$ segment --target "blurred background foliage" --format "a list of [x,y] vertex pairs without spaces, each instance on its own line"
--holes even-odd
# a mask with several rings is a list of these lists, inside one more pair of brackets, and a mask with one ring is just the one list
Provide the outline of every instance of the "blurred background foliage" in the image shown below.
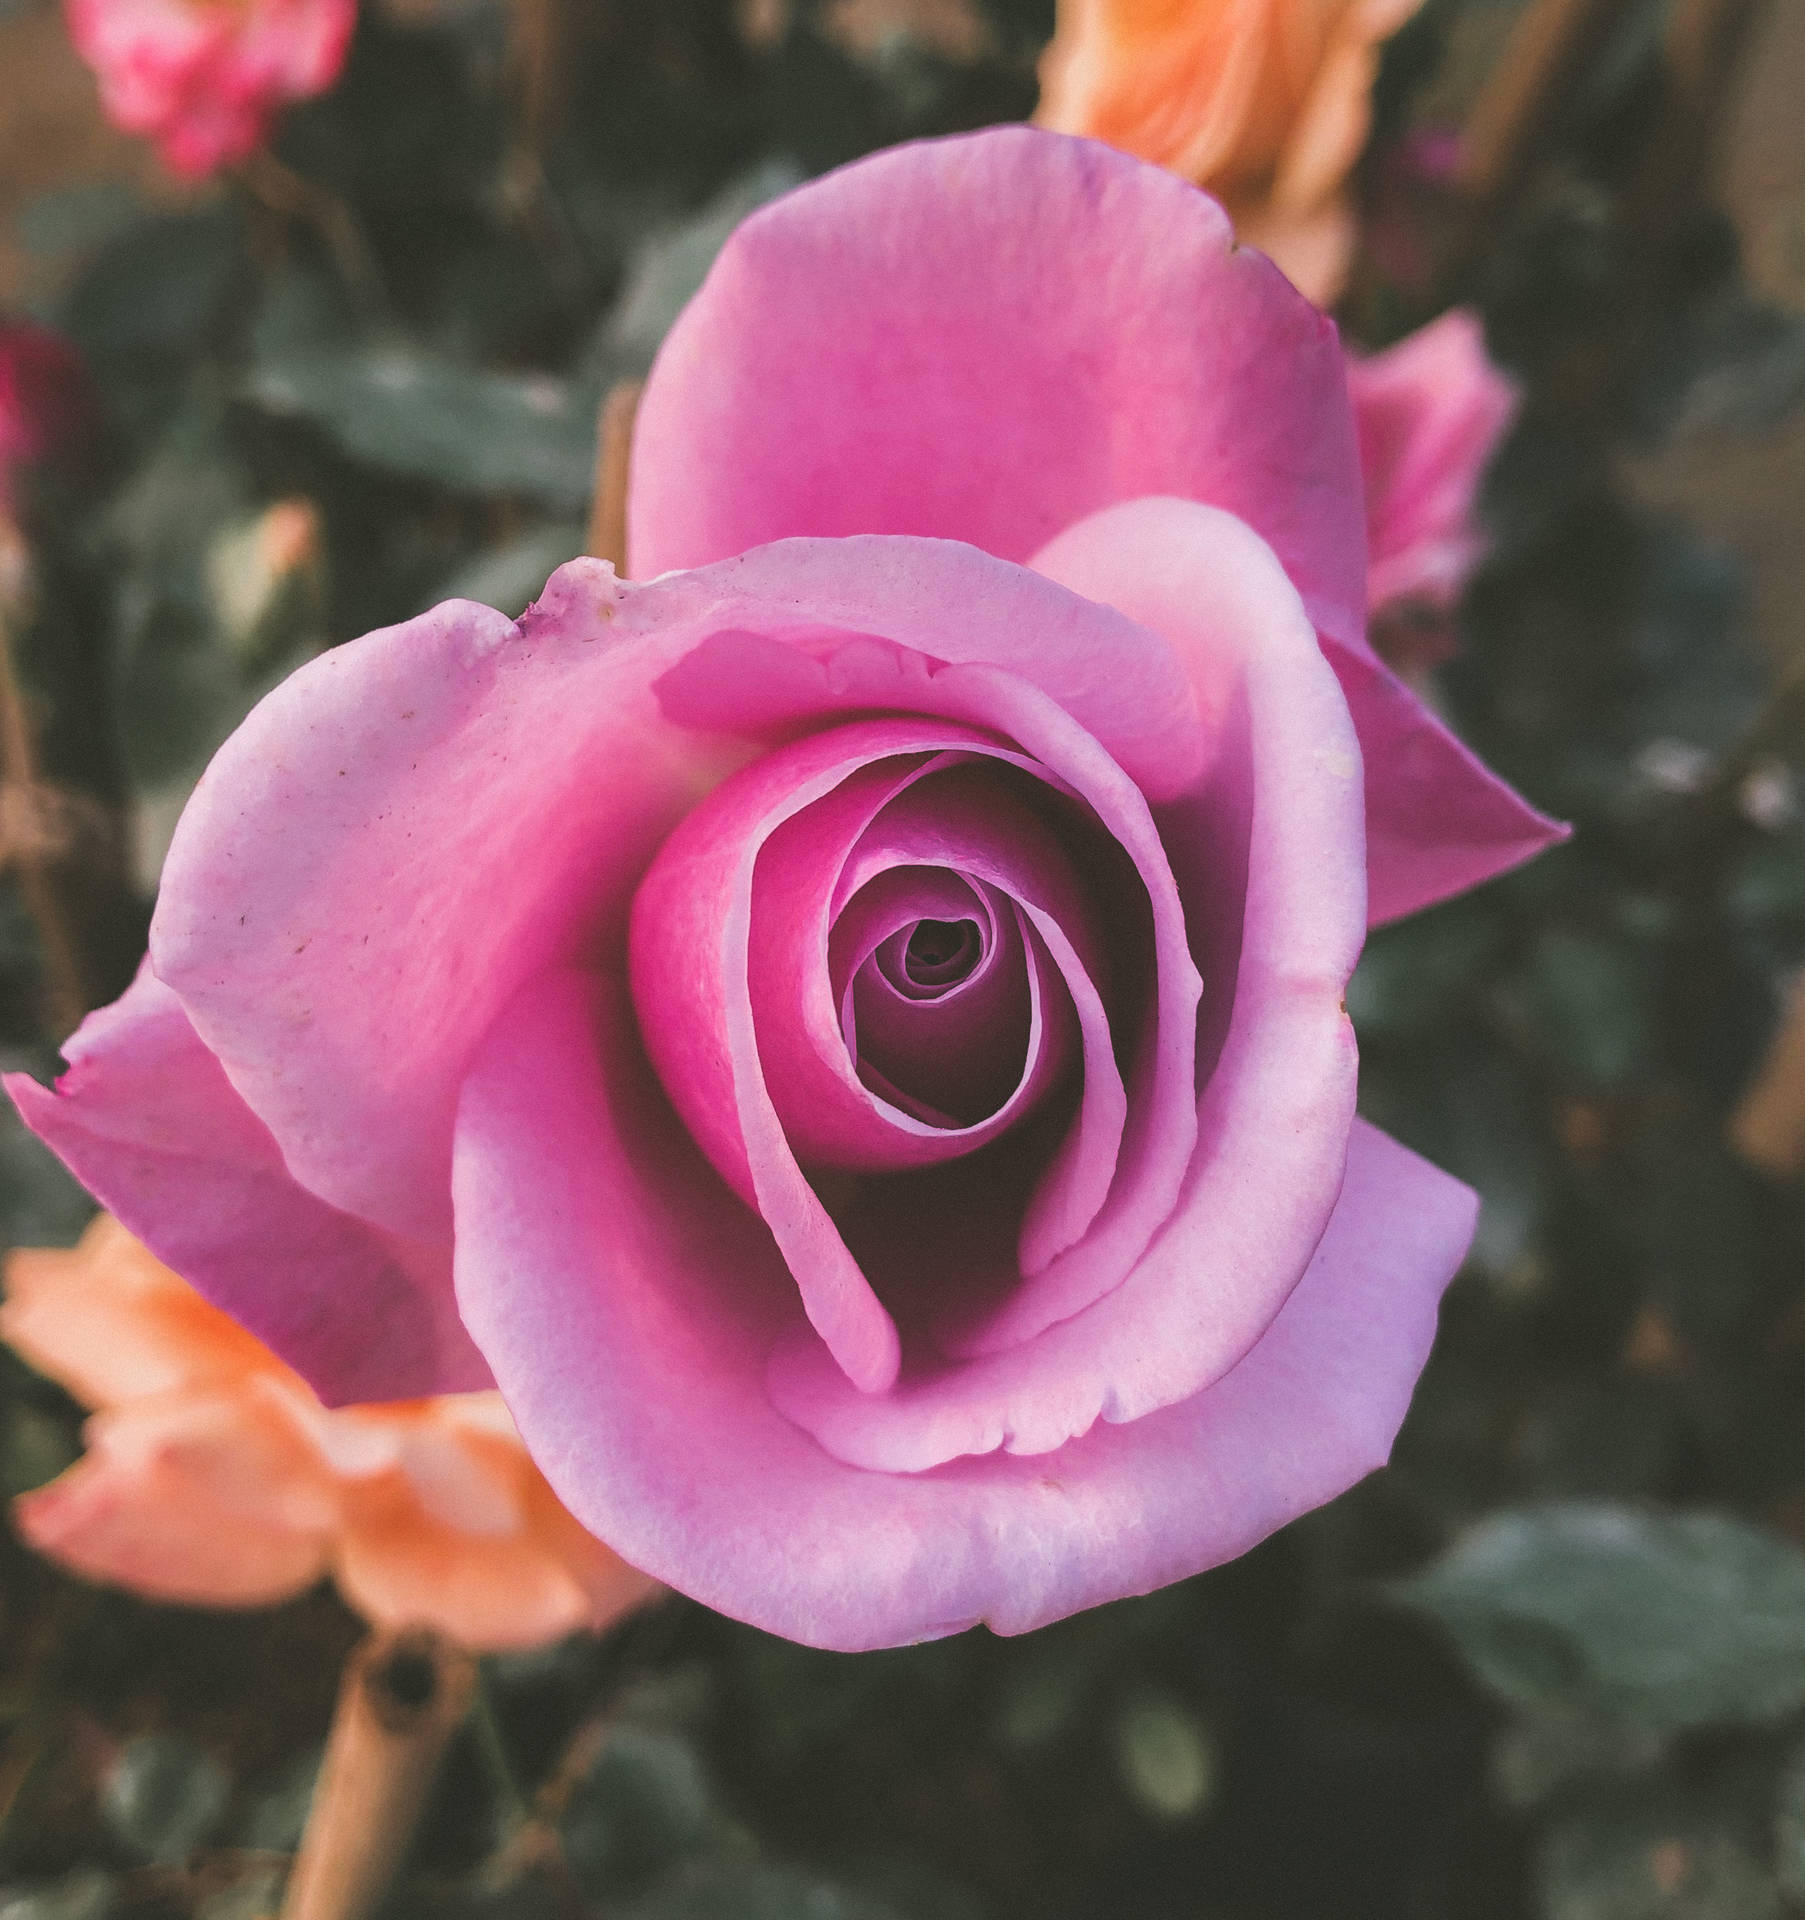
[[[1793,135],[1805,50],[1797,7],[1767,8],[1688,172],[1656,0],[1621,5],[1509,190],[1482,212],[1400,198],[1390,162],[1413,135],[1460,123],[1509,38],[1511,0],[1433,0],[1387,48],[1362,192],[1370,239],[1341,318],[1353,339],[1378,347],[1462,296],[1527,394],[1484,496],[1493,543],[1435,696],[1481,753],[1577,834],[1523,873],[1374,937],[1351,990],[1369,1115],[1479,1187],[1483,1222],[1392,1468],[1226,1569],[1010,1643],[981,1633],[888,1655],[814,1654],[673,1601],[614,1635],[485,1663],[486,1713],[461,1735],[391,1908],[399,1916],[664,1920],[1430,1920],[1759,1920],[1805,1911],[1805,1076],[1780,1040],[1805,946],[1805,164]],[[130,977],[166,837],[200,766],[263,689],[316,649],[461,593],[515,612],[583,541],[600,396],[639,372],[735,220],[793,182],[884,143],[1025,115],[1052,0],[561,5],[539,0],[382,0],[365,7],[342,83],[283,121],[270,175],[181,190],[99,123],[53,9],[0,3],[0,295],[68,333],[97,377],[100,427],[78,470],[39,475],[27,504],[38,590],[18,651],[43,767],[75,809],[56,884],[97,999]],[[326,1592],[265,1614],[207,1615],[85,1589],[0,1537],[0,1920],[246,1919],[266,1909],[300,1825],[353,1621]],[[17,857],[0,892],[0,1058],[50,1073],[69,988],[26,909]],[[0,1232],[10,1244],[68,1243],[90,1205],[7,1112],[0,1120]],[[74,1457],[79,1410],[0,1351],[0,1474],[15,1493]]]

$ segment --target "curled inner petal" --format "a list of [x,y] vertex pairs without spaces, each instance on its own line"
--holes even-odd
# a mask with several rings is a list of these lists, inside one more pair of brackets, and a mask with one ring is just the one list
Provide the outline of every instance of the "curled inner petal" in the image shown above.
[[938,999],[966,982],[985,957],[979,923],[969,918],[952,921],[923,918],[904,934],[893,936],[874,956],[883,977],[907,999]]
[[[840,964],[829,972],[845,978],[838,995],[844,1044],[860,1081],[880,1099],[941,1130],[969,1129],[998,1115],[1016,1093],[1044,1089],[1069,1056],[1063,1038],[1067,1021],[1044,1015],[1045,988],[1038,956],[1030,958],[1017,911],[993,889],[976,886],[959,876],[930,868],[899,868],[866,885],[837,922],[829,949],[841,948]],[[953,920],[923,917],[920,906],[956,898],[964,892],[976,917]],[[923,970],[940,975],[936,981],[913,977]],[[936,956],[924,970],[921,954]]]

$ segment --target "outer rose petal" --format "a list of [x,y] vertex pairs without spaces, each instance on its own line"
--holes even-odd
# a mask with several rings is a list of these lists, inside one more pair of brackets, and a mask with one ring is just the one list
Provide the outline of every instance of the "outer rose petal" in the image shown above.
[[[680,1590],[763,1628],[816,1645],[852,1650],[936,1637],[982,1620],[1009,1634],[1179,1578],[1234,1555],[1383,1462],[1433,1335],[1436,1300],[1470,1240],[1476,1202],[1469,1191],[1363,1125],[1354,1127],[1342,1197],[1307,1273],[1263,1338],[1230,1374],[1193,1398],[1120,1426],[1103,1425],[1036,1459],[994,1454],[903,1477],[847,1468],[772,1409],[760,1381],[764,1347],[794,1294],[760,1222],[733,1197],[679,1130],[637,1053],[618,987],[569,977],[537,984],[497,1026],[465,1086],[456,1169],[459,1297],[542,1469],[577,1517]],[[568,1071],[585,1050],[599,1057],[593,1077]]]
[[294,1182],[267,1130],[234,1091],[216,1059],[197,1038],[178,999],[146,968],[119,1002],[90,1016],[63,1047],[69,1066],[53,1093],[22,1073],[3,1081],[21,1115],[118,1219],[159,1257],[279,1353],[330,1403],[487,1386],[487,1369],[466,1335],[449,1298],[445,1253],[400,1242],[324,1203]]
[[14,1503],[20,1532],[36,1549],[92,1578],[168,1601],[220,1606],[269,1604],[288,1597],[322,1577],[338,1515],[338,1495],[320,1457],[277,1399],[240,1386],[186,1392],[99,1414],[88,1424],[89,1453],[57,1479]]
[[637,576],[703,564],[786,535],[903,532],[962,539],[1019,562],[1081,517],[1122,499],[1165,493],[1211,502],[1244,518],[1276,549],[1323,632],[1356,644],[1365,630],[1364,544],[1356,450],[1335,329],[1259,255],[1238,249],[1218,205],[1171,175],[1097,145],[1026,128],[996,130],[891,150],[851,165],[773,203],[742,224],[660,350],[637,419],[630,498],[630,561]]
[[[1446,729],[1363,644],[1357,649],[1330,643],[1325,648],[1353,717],[1364,763],[1369,924],[1381,924],[1466,889],[1528,859],[1568,831],[1531,808]],[[1205,587],[1214,576],[1224,518],[1209,508],[1177,500],[1145,500],[1107,510],[1074,527],[1035,558],[1034,566],[1079,592],[1115,606],[1168,638],[1205,688],[1214,669],[1199,615],[1210,603]]]
[[[213,760],[175,833],[151,933],[153,963],[305,1188],[395,1233],[440,1244],[451,1236],[448,1176],[455,1101],[472,1050],[518,986],[549,965],[623,962],[630,898],[659,843],[771,724],[789,730],[854,708],[941,713],[951,698],[934,663],[1004,666],[1053,697],[1148,794],[1182,791],[1195,778],[1200,743],[1192,692],[1170,648],[1154,635],[1023,570],[947,542],[872,539],[787,543],[676,579],[623,588],[603,562],[564,567],[518,626],[493,611],[458,602],[320,656],[270,694]],[[961,709],[955,717],[991,726],[990,713]]]

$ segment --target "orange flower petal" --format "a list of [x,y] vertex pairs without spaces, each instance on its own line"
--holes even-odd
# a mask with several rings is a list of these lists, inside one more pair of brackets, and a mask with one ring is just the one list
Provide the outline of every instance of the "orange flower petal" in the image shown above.
[[103,1408],[184,1387],[241,1379],[251,1373],[296,1378],[265,1346],[161,1264],[112,1217],[102,1214],[90,1225],[75,1249],[18,1249],[6,1259],[6,1298],[0,1305],[0,1336],[36,1368],[90,1407]]
[[37,1550],[90,1578],[124,1586],[155,1598],[215,1606],[266,1605],[300,1592],[323,1574],[340,1509],[336,1494],[305,1442],[282,1422],[228,1389],[173,1396],[101,1414],[88,1424],[89,1453],[55,1481],[14,1503],[20,1532]]
[[1059,0],[1056,35],[1042,58],[1039,124],[1099,139],[1179,173],[1216,193],[1235,215],[1240,238],[1263,249],[1317,304],[1329,304],[1343,289],[1352,246],[1352,219],[1344,203],[1345,184],[1367,138],[1378,48],[1419,6],[1422,0]]

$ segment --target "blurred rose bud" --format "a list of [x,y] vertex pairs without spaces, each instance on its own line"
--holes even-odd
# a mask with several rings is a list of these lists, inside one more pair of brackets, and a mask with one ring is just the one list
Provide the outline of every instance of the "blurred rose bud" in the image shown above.
[[289,1598],[330,1572],[350,1604],[378,1628],[427,1625],[477,1650],[531,1647],[578,1628],[600,1629],[651,1597],[658,1588],[578,1526],[528,1459],[498,1393],[475,1393],[326,1411],[302,1380],[237,1323],[205,1301],[108,1216],[100,1215],[74,1250],[19,1250],[8,1259],[0,1334],[33,1365],[92,1408],[86,1455],[58,1478],[15,1503],[17,1527],[34,1548],[82,1574],[164,1600],[215,1606],[265,1605]]
[[1366,493],[1369,561],[1368,598],[1377,649],[1401,672],[1432,665],[1450,650],[1449,616],[1487,545],[1476,511],[1477,492],[1493,453],[1517,410],[1518,390],[1486,354],[1482,326],[1474,313],[1457,308],[1378,355],[1349,357],[1349,373]]
[[59,335],[31,322],[0,319],[0,516],[15,512],[17,487],[26,470],[45,464],[75,465],[91,446],[97,421],[96,404],[85,366],[73,346]]
[[242,654],[272,650],[270,642],[288,639],[289,616],[302,616],[317,604],[323,582],[324,548],[322,519],[312,501],[296,496],[276,502],[252,518],[228,529],[216,540],[208,556],[208,580],[215,611],[231,645]]
[[1058,0],[1056,33],[1041,62],[1040,125],[1094,137],[1181,174],[1214,192],[1228,208],[1241,240],[1266,252],[1317,305],[1329,305],[1341,295],[1352,254],[1355,228],[1346,183],[1367,139],[1380,45],[1415,12],[1421,0]]

